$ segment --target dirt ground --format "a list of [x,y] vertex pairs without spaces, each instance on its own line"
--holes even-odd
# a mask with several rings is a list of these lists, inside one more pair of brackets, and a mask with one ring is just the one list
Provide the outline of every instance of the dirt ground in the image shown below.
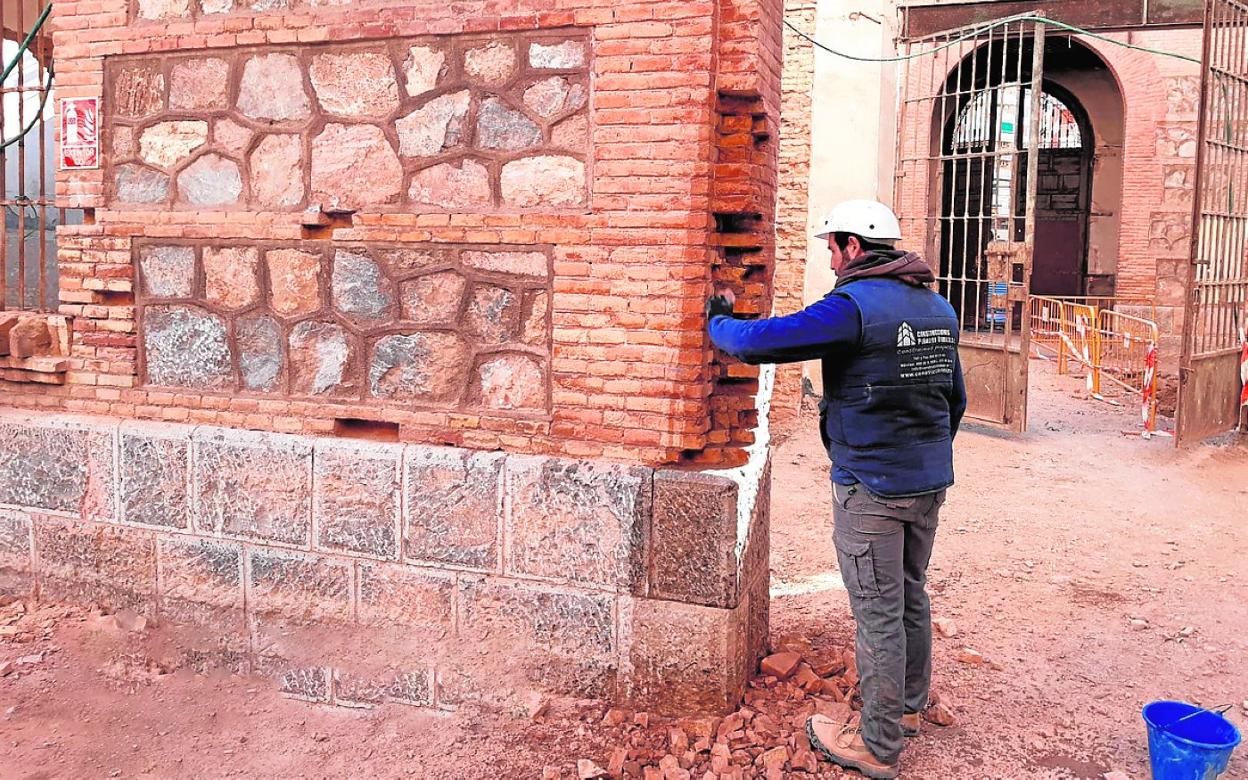
[[[1248,729],[1248,611],[1244,584],[1248,569],[1248,448],[1233,444],[1176,453],[1170,440],[1123,436],[1138,426],[1135,410],[1080,399],[1080,381],[1052,376],[1049,364],[1034,363],[1030,432],[1020,438],[969,427],[957,440],[959,484],[949,493],[930,573],[935,616],[953,622],[954,635],[936,638],[935,686],[958,717],[951,728],[928,727],[903,755],[903,778],[1096,778],[1115,770],[1137,779],[1149,776],[1141,705],[1158,698],[1178,698],[1209,705],[1233,704],[1231,719]],[[578,758],[605,766],[621,744],[662,755],[667,725],[604,724],[602,706],[561,704],[540,719],[463,711],[440,716],[396,705],[368,711],[315,706],[281,698],[264,681],[163,669],[149,661],[150,631],[128,631],[112,616],[29,603],[26,614],[0,631],[0,690],[0,776],[7,778],[114,777],[298,777],[575,778]],[[832,548],[827,463],[811,419],[775,452],[772,558],[772,636],[803,635],[818,648],[844,648],[851,640],[852,623]],[[791,719],[793,703],[762,699],[752,705],[762,714]],[[1226,777],[1248,777],[1248,748],[1242,748]],[[983,655],[985,664],[966,663],[967,647]],[[816,776],[842,777],[824,763]]]

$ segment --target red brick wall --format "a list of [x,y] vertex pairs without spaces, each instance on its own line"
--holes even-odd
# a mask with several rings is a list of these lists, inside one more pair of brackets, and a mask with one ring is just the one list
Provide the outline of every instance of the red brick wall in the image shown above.
[[[266,3],[217,14],[230,3],[174,0],[70,0],[57,4],[52,21],[60,97],[102,96],[105,116],[115,109],[105,65],[118,56],[145,58],[201,52],[232,57],[239,47],[285,47],[460,35],[586,37],[591,44],[588,207],[514,208],[492,196],[490,208],[464,209],[362,206],[353,223],[307,228],[292,207],[180,208],[124,206],[110,202],[109,170],[58,175],[58,197],[64,206],[88,209],[88,224],[60,230],[62,312],[75,317],[72,363],[65,388],[4,387],[11,404],[282,431],[329,432],[339,417],[377,419],[399,424],[403,440],[660,463],[688,459],[711,463],[737,462],[753,423],[754,371],[712,365],[701,312],[716,257],[719,277],[740,285],[749,311],[766,312],[770,294],[780,56],[778,1],[634,2],[597,6],[574,1],[447,4],[374,3],[319,7]],[[480,410],[412,407],[146,387],[140,369],[135,300],[135,246],[161,240],[284,244],[293,248],[312,238],[374,246],[431,245],[550,246],[551,262],[550,412],[522,418]],[[743,233],[713,239],[723,224],[746,225]]]

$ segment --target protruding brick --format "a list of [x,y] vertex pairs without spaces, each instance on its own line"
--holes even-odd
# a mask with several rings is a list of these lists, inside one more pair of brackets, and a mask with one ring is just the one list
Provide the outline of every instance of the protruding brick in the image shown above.
[[508,572],[577,582],[627,593],[641,587],[644,576],[645,530],[651,508],[652,472],[647,468],[620,466],[599,462],[537,457],[510,456],[506,468],[506,489],[510,508],[504,529],[509,539]]
[[352,551],[380,559],[394,559],[398,555],[401,445],[380,443],[323,441],[317,442],[314,459],[313,518],[319,534],[317,544],[324,549]]
[[407,448],[405,459],[405,484],[406,498],[404,524],[405,557],[412,562],[437,562],[491,570],[498,566],[499,537],[501,514],[500,479],[504,456],[500,453],[477,453],[457,448],[412,446]]
[[196,529],[202,532],[232,535],[285,543],[305,545],[310,542],[312,448],[309,440],[295,436],[223,429],[203,428],[194,435],[193,482],[193,511]]

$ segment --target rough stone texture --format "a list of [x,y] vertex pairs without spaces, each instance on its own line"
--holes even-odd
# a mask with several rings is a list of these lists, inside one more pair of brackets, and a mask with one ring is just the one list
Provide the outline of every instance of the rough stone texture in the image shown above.
[[28,591],[33,583],[31,535],[30,519],[15,512],[0,510],[0,591],[13,596]]
[[184,169],[177,177],[180,198],[191,205],[200,206],[222,206],[237,203],[242,192],[242,180],[238,165],[233,161],[214,154],[208,154],[196,160]]
[[399,107],[399,94],[394,68],[387,54],[373,52],[357,52],[345,54],[321,54],[313,57],[309,73],[314,92],[322,109],[330,114],[352,118],[385,118]]
[[445,271],[425,275],[402,284],[400,290],[402,306],[402,319],[424,325],[450,325],[457,319],[466,287],[466,280],[459,274],[453,271]]
[[361,319],[375,320],[390,317],[395,301],[393,286],[386,278],[377,263],[364,254],[338,250],[334,254],[332,276],[332,295],[335,308],[344,315]]
[[198,148],[208,142],[208,123],[203,121],[171,121],[158,123],[146,129],[140,139],[140,154],[143,160],[152,165],[168,169],[174,167],[187,158]]
[[511,545],[506,570],[511,573],[559,579],[627,592],[639,587],[644,576],[644,530],[651,503],[651,471],[645,468],[541,457],[512,457],[507,463],[506,486],[511,508],[504,522]]
[[146,296],[157,298],[190,298],[194,292],[195,270],[195,251],[192,247],[176,246],[149,246],[141,249],[139,263],[143,291]]
[[165,77],[157,68],[155,64],[142,64],[119,69],[114,84],[112,110],[116,116],[126,118],[143,118],[161,109],[164,105]]
[[19,419],[0,419],[0,504],[40,510],[78,514],[91,519],[109,520],[113,518],[113,499],[109,496],[115,486],[111,430],[58,421],[34,423]]
[[432,668],[414,670],[387,669],[383,672],[360,675],[338,669],[333,672],[334,703],[357,707],[370,706],[386,702],[393,702],[415,706],[428,707],[434,704],[434,677]]
[[134,204],[148,204],[165,202],[169,194],[170,180],[167,175],[139,165],[127,164],[118,167],[115,178],[115,193],[117,201]]
[[233,387],[233,376],[225,322],[219,317],[194,306],[149,306],[144,309],[142,330],[147,381],[153,385],[210,390],[224,390]]
[[313,199],[328,205],[335,204],[344,207],[356,207],[389,203],[396,199],[402,191],[402,170],[398,156],[380,128],[372,125],[352,125],[330,124],[312,141],[311,183]]
[[147,20],[158,20],[189,17],[191,0],[137,0],[137,9],[139,18]]
[[476,131],[476,142],[478,147],[489,150],[517,151],[534,147],[542,142],[542,129],[520,111],[512,109],[497,98],[489,98],[483,101],[478,112]]
[[423,106],[397,121],[396,128],[400,143],[400,155],[412,157],[425,157],[439,154],[442,150],[460,145],[463,133],[463,122],[469,110],[471,93],[467,90],[435,97]]
[[227,309],[240,309],[250,307],[259,300],[260,294],[258,277],[259,263],[259,250],[254,247],[218,247],[208,246],[203,249],[203,263],[206,299],[217,306]]
[[302,141],[298,135],[268,135],[261,140],[249,157],[249,192],[254,205],[282,208],[299,205],[304,199],[305,191],[302,164]]
[[503,167],[501,175],[501,190],[503,201],[508,205],[522,207],[545,206],[569,206],[583,204],[585,200],[586,174],[584,163],[576,158],[560,156],[538,156],[516,160],[508,163]]
[[239,536],[292,544],[308,544],[310,535],[312,448],[309,439],[294,436],[222,429],[204,428],[195,432],[192,472],[193,490],[192,509],[196,529],[201,532]]
[[559,123],[552,130],[551,145],[564,149],[583,149],[589,145],[589,126],[588,119],[585,115],[581,114],[569,118]]
[[219,14],[228,13],[234,9],[235,0],[200,0],[202,13],[205,14]]
[[550,274],[550,262],[546,255],[540,252],[480,251],[465,251],[462,256],[464,263],[467,267],[481,271],[514,274],[524,276],[547,278]]
[[242,318],[236,323],[235,332],[238,349],[238,357],[241,381],[244,389],[260,392],[272,392],[280,389],[285,349],[281,329],[277,322],[269,317]]
[[382,559],[396,559],[398,552],[399,484],[402,449],[399,445],[359,442],[317,442],[314,460],[313,515],[318,534],[317,543],[322,549],[351,551]]
[[408,335],[385,336],[377,341],[370,356],[369,371],[369,387],[372,396],[399,400],[439,401],[446,402],[454,400],[463,389],[470,363],[471,347],[457,334],[441,332],[421,332]]
[[584,67],[587,61],[584,43],[577,41],[568,41],[552,45],[537,43],[531,44],[529,48],[529,58],[530,64],[533,68],[550,70],[559,69],[571,69]]
[[408,561],[444,563],[489,570],[497,569],[499,549],[499,525],[501,513],[501,474],[505,457],[500,453],[478,453],[456,448],[412,446],[407,449],[405,463],[404,555]]
[[149,615],[155,607],[156,571],[155,545],[151,534],[138,529],[85,524],[80,521],[38,516],[33,524],[41,598],[77,603],[98,604],[113,609],[128,608]]
[[[515,694],[529,686],[557,694],[575,693],[585,696],[611,699],[616,691],[617,655],[611,597],[606,595],[560,592],[533,586],[462,577],[459,586],[459,613],[461,642],[466,659],[458,669],[450,670],[440,697],[452,704]],[[496,684],[502,671],[510,684],[503,690]]]
[[414,206],[429,206],[451,210],[465,210],[491,205],[492,197],[489,172],[485,166],[471,158],[455,163],[444,163],[421,170],[414,175],[409,192],[409,198]]
[[283,250],[267,250],[265,257],[269,275],[271,296],[270,307],[280,315],[297,316],[314,312],[321,308],[320,283],[321,259],[319,255],[298,250]]
[[311,104],[304,86],[303,75],[297,58],[290,54],[271,53],[251,57],[244,65],[237,106],[243,114],[255,119],[281,121],[307,119],[311,114]]
[[254,135],[253,131],[227,118],[215,120],[213,127],[213,138],[216,143],[221,145],[229,153],[241,156],[248,148]]
[[555,76],[536,83],[524,91],[523,98],[526,106],[541,116],[549,118],[561,113],[578,109],[584,106],[588,97],[586,89],[581,84],[570,84],[566,78]]
[[547,292],[542,291],[532,295],[522,332],[522,341],[526,344],[539,347],[548,345],[549,339],[549,296]]
[[485,360],[477,369],[477,385],[475,391],[477,403],[484,408],[504,410],[527,409],[538,409],[547,407],[547,388],[542,363],[530,356],[522,354],[501,354]]
[[[749,671],[744,650],[746,605],[730,610],[651,599],[621,600],[620,611],[621,639],[628,651],[631,670],[626,698],[635,708],[659,714],[678,715],[689,712],[725,713],[737,707],[743,694]],[[698,637],[698,642],[690,642],[688,637]]]
[[120,438],[120,499],[121,519],[126,522],[182,529],[189,529],[189,428],[162,426],[158,424],[130,423],[122,427]]
[[738,485],[728,478],[685,472],[659,471],[655,473],[653,515],[650,545],[650,595],[654,597],[724,608],[736,607],[740,595],[738,576],[739,567],[736,550],[738,517],[737,512]]
[[520,321],[520,298],[511,290],[491,285],[478,285],[473,290],[469,299],[465,315],[465,325],[469,333],[475,335],[485,344],[499,344],[511,339],[515,334]]
[[514,47],[507,43],[496,41],[481,47],[468,50],[464,55],[464,68],[466,76],[473,82],[488,85],[499,85],[509,80],[516,69],[517,59]]
[[239,544],[214,540],[172,537],[159,539],[158,546],[161,572],[160,583],[160,613],[176,623],[189,624],[227,634],[214,637],[220,644],[237,647],[245,631],[242,550]]
[[359,599],[358,618],[360,623],[367,626],[395,625],[403,627],[405,636],[420,647],[419,653],[431,652],[433,643],[448,636],[451,630],[454,589],[454,575],[412,569],[400,566],[368,563],[359,567]]
[[325,623],[345,624],[350,618],[351,570],[347,562],[320,557],[260,549],[248,551],[249,607],[252,618],[256,652],[261,655],[274,655],[286,658],[314,654],[324,660],[326,651],[316,649],[315,640],[318,635],[325,639]]
[[427,46],[412,46],[403,65],[406,91],[409,96],[417,97],[435,88],[440,78],[446,71],[446,53]]
[[346,373],[352,350],[346,331],[339,324],[309,321],[298,324],[292,329],[289,341],[289,359],[292,392],[304,395],[318,395],[333,394],[350,389],[346,382]]
[[170,78],[169,103],[171,109],[187,110],[223,109],[228,107],[229,64],[226,60],[214,57],[181,61],[173,65]]
[[113,153],[115,160],[122,160],[134,157],[137,153],[137,147],[134,128],[126,125],[117,125],[112,128],[111,135]]

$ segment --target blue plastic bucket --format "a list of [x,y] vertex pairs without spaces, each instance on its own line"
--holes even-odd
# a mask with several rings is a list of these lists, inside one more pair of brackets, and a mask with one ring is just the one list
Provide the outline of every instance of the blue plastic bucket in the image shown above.
[[[1233,750],[1239,744],[1241,737],[1236,727],[1218,713],[1206,711],[1191,704],[1171,701],[1154,701],[1143,708],[1143,717],[1147,725],[1149,753],[1153,780],[1212,780],[1226,770]],[[1180,722],[1180,719],[1193,713],[1199,713]]]

